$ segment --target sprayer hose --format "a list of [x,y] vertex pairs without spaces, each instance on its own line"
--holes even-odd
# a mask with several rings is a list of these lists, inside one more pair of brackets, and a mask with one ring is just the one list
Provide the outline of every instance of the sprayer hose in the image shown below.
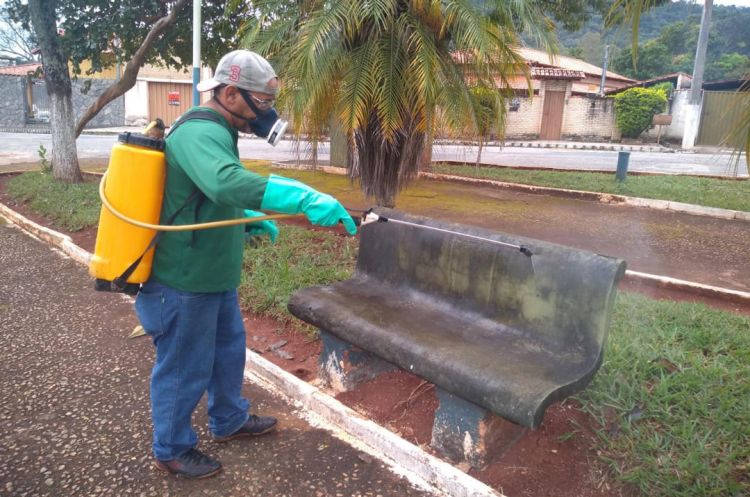
[[99,195],[104,207],[116,217],[121,220],[129,224],[142,228],[160,231],[188,231],[224,227],[265,221],[270,220],[288,219],[302,216],[299,214],[278,214],[255,217],[250,218],[246,217],[228,220],[216,221],[203,223],[182,225],[165,225],[151,224],[139,221],[126,216],[115,209],[106,197],[105,192],[106,173],[105,171],[99,186]]

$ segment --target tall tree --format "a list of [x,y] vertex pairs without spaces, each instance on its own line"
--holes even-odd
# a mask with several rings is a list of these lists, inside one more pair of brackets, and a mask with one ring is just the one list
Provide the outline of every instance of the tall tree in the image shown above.
[[71,82],[68,70],[67,59],[63,51],[57,31],[55,0],[30,0],[28,7],[29,16],[40,46],[44,71],[44,78],[51,105],[52,165],[53,174],[56,179],[69,182],[81,182],[82,177],[78,162],[74,129],[75,116],[73,111]]
[[[190,64],[192,59],[191,42],[192,35],[191,10],[184,8],[188,0],[151,0],[127,3],[111,0],[36,0],[49,18],[45,24],[40,24],[38,29],[47,29],[45,39],[52,42],[46,49],[56,51],[55,60],[66,62],[53,70],[65,71],[57,79],[70,81],[69,66],[76,77],[92,74],[119,64],[126,64],[122,77],[107,88],[76,122],[72,112],[66,118],[69,122],[52,124],[53,136],[69,125],[76,124],[72,133],[65,132],[60,143],[53,139],[53,171],[68,181],[76,181],[80,174],[65,169],[65,173],[60,172],[55,160],[56,148],[67,157],[75,153],[75,139],[89,122],[105,105],[123,94],[134,85],[140,68],[147,63],[180,69]],[[238,40],[234,23],[239,22],[251,15],[246,3],[239,3],[230,11],[225,10],[225,2],[217,0],[203,0],[202,49],[203,60],[208,64],[215,64],[229,46],[236,46]],[[20,0],[8,0],[6,10],[11,19],[37,31],[37,24],[31,19],[32,5]],[[40,47],[45,50],[40,39]]]
[[477,107],[471,95],[471,88],[500,88],[493,93],[498,117],[505,111],[504,98],[510,94],[510,78],[529,75],[525,62],[513,49],[519,42],[519,33],[524,30],[550,48],[553,37],[553,24],[536,2],[521,0],[510,2],[495,0],[481,3],[452,0],[383,0],[375,2],[304,0],[293,2],[278,0],[263,0],[253,3],[259,14],[257,20],[246,25],[245,45],[270,57],[277,65],[284,84],[280,101],[289,108],[299,134],[305,125],[313,141],[317,141],[334,120],[346,135],[349,147],[347,164],[351,177],[359,179],[362,190],[382,205],[393,206],[396,195],[417,173],[419,160],[438,108],[448,124],[457,127],[469,125],[477,129]]

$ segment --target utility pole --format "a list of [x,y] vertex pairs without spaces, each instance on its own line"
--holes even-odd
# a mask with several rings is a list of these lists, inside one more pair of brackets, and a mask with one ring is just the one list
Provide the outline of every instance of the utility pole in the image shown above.
[[688,102],[685,113],[685,121],[683,133],[682,144],[682,149],[690,149],[694,147],[696,142],[700,127],[701,105],[702,95],[703,77],[705,65],[713,0],[705,0],[698,42],[694,64],[693,77]]
[[602,69],[601,81],[600,85],[599,94],[604,97],[605,90],[606,74],[608,65],[609,51],[609,44],[605,45],[604,57],[604,61]]
[[693,76],[690,97],[690,104],[695,105],[700,104],[703,79],[709,34],[713,0],[705,0],[699,36],[694,65]]
[[200,106],[200,94],[197,90],[197,86],[200,81],[200,75],[201,59],[200,55],[201,51],[201,0],[193,0],[193,79],[193,100],[193,106]]

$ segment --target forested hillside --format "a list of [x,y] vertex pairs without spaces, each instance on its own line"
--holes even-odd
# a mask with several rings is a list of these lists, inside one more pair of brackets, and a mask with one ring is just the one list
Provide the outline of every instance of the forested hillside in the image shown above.
[[[561,52],[578,57],[597,65],[602,65],[605,44],[610,44],[610,68],[619,73],[639,79],[645,79],[677,71],[692,73],[693,63],[703,5],[687,1],[668,3],[653,10],[642,18],[640,29],[638,66],[634,69],[630,50],[631,32],[628,27],[605,31],[601,15],[595,15],[577,32],[559,30]],[[714,5],[711,26],[705,80],[735,78],[750,72],[750,8]]]

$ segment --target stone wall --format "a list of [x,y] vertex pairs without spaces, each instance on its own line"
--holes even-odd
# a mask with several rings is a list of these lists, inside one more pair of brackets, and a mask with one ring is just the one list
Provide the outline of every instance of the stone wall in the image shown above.
[[0,126],[5,128],[25,125],[25,77],[0,75]]
[[[26,97],[26,76],[10,76],[0,75],[0,126],[6,129],[40,128],[40,124],[30,125],[26,122],[25,114],[27,104]],[[80,79],[72,82],[72,100],[76,118],[80,117],[85,111],[103,92],[112,82],[112,80],[86,79]],[[122,126],[125,120],[124,97],[118,97],[106,106],[87,124],[86,128],[96,128]],[[84,95],[83,91],[87,86],[88,90]],[[86,82],[90,81],[90,85]]]
[[[73,82],[72,91],[72,97],[75,115],[77,119],[81,117],[85,111],[114,81],[101,79],[79,79]],[[120,96],[107,104],[92,120],[87,123],[86,129],[94,128],[113,127],[123,126],[125,121],[125,109],[124,96]],[[85,94],[82,92],[88,85],[90,81],[90,86]]]

